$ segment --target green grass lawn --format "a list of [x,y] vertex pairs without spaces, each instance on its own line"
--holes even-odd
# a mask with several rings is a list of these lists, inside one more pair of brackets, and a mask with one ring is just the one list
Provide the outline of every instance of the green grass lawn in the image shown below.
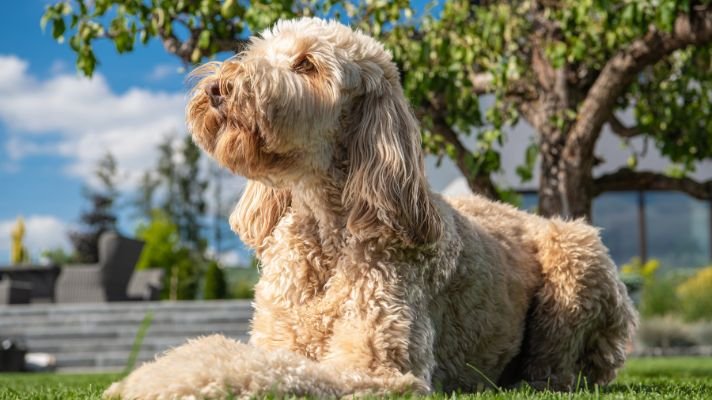
[[[482,393],[453,396],[435,395],[430,398],[437,399],[456,398],[489,400],[512,399],[532,399],[536,400],[571,399],[579,400],[590,399],[674,399],[688,400],[712,399],[712,358],[661,358],[659,359],[638,359],[630,360],[627,367],[614,384],[603,389],[591,388],[574,393],[559,393],[541,392],[537,393],[527,389],[504,391],[489,391]],[[18,399],[55,400],[96,399],[109,384],[119,376],[115,375],[14,374],[0,374],[0,400]]]

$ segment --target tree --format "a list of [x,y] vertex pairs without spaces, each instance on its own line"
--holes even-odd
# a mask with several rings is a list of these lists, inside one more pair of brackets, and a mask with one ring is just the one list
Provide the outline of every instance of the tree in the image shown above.
[[[446,2],[441,16],[427,18],[418,27],[398,26],[390,36],[396,56],[405,71],[404,85],[427,129],[425,144],[434,152],[444,152],[454,159],[474,190],[492,193],[490,174],[499,169],[499,155],[493,145],[506,142],[503,127],[524,120],[537,132],[537,141],[530,146],[524,164],[518,171],[523,179],[530,178],[536,155],[540,157],[539,211],[545,215],[590,216],[592,197],[609,190],[665,189],[682,191],[699,198],[712,198],[712,182],[697,183],[682,175],[693,170],[695,162],[712,156],[712,119],[709,94],[712,89],[712,7],[699,2],[670,0],[615,2],[598,0],[562,1],[518,1]],[[679,167],[677,177],[646,171],[634,171],[635,157],[631,159],[630,168],[594,179],[592,169],[601,159],[593,152],[605,123],[624,140],[640,135],[653,143]],[[481,117],[477,98],[487,94],[493,95],[494,105]],[[619,119],[620,113],[630,109],[635,113],[636,126],[624,126]],[[464,146],[462,136],[470,132],[477,136],[477,147],[473,153]]]
[[225,280],[224,273],[217,262],[211,261],[208,265],[208,267],[204,276],[203,298],[206,300],[225,299],[227,295],[227,284]]
[[85,187],[84,194],[91,204],[91,208],[81,213],[80,220],[84,226],[82,230],[69,233],[74,248],[77,261],[88,263],[98,262],[98,241],[102,233],[116,229],[117,218],[115,212],[114,207],[119,194],[117,190],[118,176],[118,169],[116,161],[112,154],[108,153],[98,162],[95,174],[99,184],[97,188]]
[[132,206],[136,209],[135,216],[145,220],[151,219],[154,208],[155,194],[161,182],[157,179],[151,171],[144,171],[141,178],[137,192],[138,192],[134,199],[133,198]]
[[171,299],[194,299],[197,293],[198,284],[207,264],[205,252],[207,243],[201,232],[206,207],[204,198],[207,182],[202,176],[200,152],[189,136],[184,137],[177,146],[175,138],[168,136],[158,146],[159,155],[155,168],[144,172],[134,204],[138,214],[146,221],[138,227],[136,235],[146,242],[138,267],[143,268],[165,268],[165,277],[163,297]]
[[[239,50],[249,32],[255,32],[279,18],[300,15],[335,16],[382,39],[391,49],[403,73],[403,86],[423,124],[424,146],[428,152],[452,158],[473,189],[494,198],[500,194],[490,175],[500,169],[500,157],[496,144],[506,144],[505,128],[525,120],[537,133],[535,142],[530,145],[518,172],[523,180],[530,179],[538,156],[540,161],[539,211],[546,215],[589,216],[593,197],[609,190],[665,189],[682,191],[698,198],[712,198],[712,181],[697,182],[685,176],[694,169],[696,161],[712,157],[712,119],[709,94],[712,89],[712,7],[708,1],[680,0],[648,0],[617,2],[602,0],[445,1],[440,15],[414,15],[407,1],[387,2],[368,1],[339,3],[311,1],[252,3],[247,8],[234,0],[219,2],[214,0],[162,2],[104,0],[92,2],[77,0],[48,6],[42,23],[51,23],[54,37],[62,38],[69,27],[70,44],[77,53],[77,67],[90,76],[97,62],[91,49],[96,40],[111,39],[119,52],[131,51],[137,38],[145,42],[155,37],[162,41],[166,50],[187,63],[195,63],[218,52]],[[651,142],[678,167],[670,174],[635,170],[635,154],[629,168],[594,179],[592,169],[600,160],[593,150],[606,123],[623,141],[640,136]],[[621,112],[633,109],[636,125],[626,127],[619,118]],[[482,114],[480,98],[491,94],[494,104]],[[468,149],[464,138],[470,134],[476,137],[476,147]]]
[[165,269],[162,298],[171,300],[194,299],[197,291],[202,260],[198,259],[193,251],[181,243],[177,225],[162,210],[155,210],[147,223],[140,224],[136,231],[136,236],[145,243],[141,256],[137,264],[137,269],[154,268],[161,268]]
[[181,241],[201,253],[205,250],[207,242],[201,232],[202,228],[201,219],[206,211],[205,193],[208,183],[204,177],[201,168],[201,153],[199,149],[193,142],[190,136],[186,134],[177,149],[172,138],[168,137],[158,146],[159,158],[156,168],[156,180],[153,190],[157,188],[163,189],[164,196],[158,207],[176,223]]

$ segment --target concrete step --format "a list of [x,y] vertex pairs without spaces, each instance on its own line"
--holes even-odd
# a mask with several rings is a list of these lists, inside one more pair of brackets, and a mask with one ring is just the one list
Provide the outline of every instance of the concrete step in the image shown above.
[[[129,312],[121,314],[115,313],[58,315],[22,317],[16,316],[4,318],[0,324],[0,331],[18,326],[29,328],[37,326],[78,325],[105,326],[138,326],[150,311],[142,312]],[[192,312],[163,311],[153,311],[152,325],[199,324],[211,324],[228,323],[237,321],[248,322],[253,314],[248,310]]]
[[[79,341],[39,340],[32,340],[26,343],[33,352],[42,352],[56,354],[62,352],[68,353],[89,352],[118,351],[123,351],[130,350],[134,343],[134,338],[120,338],[109,341],[99,338],[92,338]],[[157,352],[184,344],[188,339],[193,338],[183,335],[177,335],[174,337],[160,337],[158,338],[147,335],[144,339],[142,343],[141,349]],[[246,342],[250,339],[246,333],[241,334],[225,335],[234,339]]]
[[152,310],[156,312],[161,311],[181,312],[202,311],[218,311],[251,310],[251,302],[246,300],[233,300],[229,301],[200,301],[152,302],[91,303],[63,304],[32,304],[24,305],[0,306],[0,318],[4,319],[16,316],[24,317],[37,316],[57,316],[69,314],[78,314],[87,315],[113,313],[122,314],[134,311],[138,312]]
[[[120,369],[124,368],[127,364],[130,353],[120,351],[118,352],[103,352],[98,354],[94,353],[61,353],[55,355],[57,368],[61,369],[69,367],[74,368],[78,368],[83,367],[88,369],[99,368],[111,368]],[[136,360],[136,366],[148,361],[152,360],[156,357],[156,352],[146,351],[141,351]]]
[[246,342],[248,338],[249,323],[252,313],[250,301],[201,301],[197,302],[155,302],[88,304],[37,304],[22,306],[0,307],[0,337],[6,336],[22,338],[31,352],[41,352],[53,354],[57,361],[58,371],[116,371],[124,368],[130,354],[140,325],[149,311],[153,312],[153,320],[143,341],[138,357],[139,362],[151,360],[158,354],[185,343],[187,339],[217,333]]
[[[119,338],[134,338],[138,330],[138,326],[119,327],[107,326],[77,325],[73,326],[37,326],[27,327],[17,326],[2,330],[2,335],[22,337],[26,340],[41,339],[71,339],[104,338],[108,339]],[[224,332],[248,332],[249,324],[245,322],[232,323],[205,325],[192,325],[188,324],[179,326],[173,325],[165,325],[151,326],[147,333],[153,337],[172,337],[186,335],[196,336],[207,333]]]

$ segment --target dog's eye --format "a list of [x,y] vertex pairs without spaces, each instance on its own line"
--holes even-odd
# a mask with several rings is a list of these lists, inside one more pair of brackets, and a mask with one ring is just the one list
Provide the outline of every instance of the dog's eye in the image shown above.
[[305,74],[312,73],[316,69],[314,65],[308,56],[307,56],[298,60],[292,67],[294,71],[298,73]]

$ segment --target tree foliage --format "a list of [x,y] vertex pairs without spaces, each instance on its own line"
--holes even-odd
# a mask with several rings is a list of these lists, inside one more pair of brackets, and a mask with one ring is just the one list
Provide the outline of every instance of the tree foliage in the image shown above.
[[154,210],[159,209],[176,224],[181,242],[201,253],[205,250],[207,243],[203,233],[203,221],[206,211],[206,203],[205,196],[208,185],[207,172],[203,171],[204,166],[201,162],[201,153],[190,137],[188,134],[178,142],[171,136],[167,136],[158,146],[158,159],[153,169],[144,172],[139,184],[139,189],[133,203],[139,217],[146,219],[152,219]]
[[194,299],[197,294],[200,279],[209,263],[206,253],[207,241],[203,234],[203,224],[206,210],[205,193],[208,183],[202,170],[201,155],[199,150],[188,135],[178,142],[169,135],[158,146],[159,157],[154,168],[143,173],[138,192],[133,204],[137,210],[137,214],[147,222],[140,225],[137,230],[137,236],[146,242],[138,268],[165,268],[165,277],[163,297],[173,299]]
[[102,233],[109,231],[116,230],[117,217],[115,207],[119,194],[117,189],[118,179],[118,167],[115,159],[111,153],[107,153],[97,164],[95,176],[98,182],[97,187],[84,187],[84,195],[90,203],[91,208],[80,214],[81,229],[70,233],[70,239],[74,248],[74,254],[76,261],[86,263],[94,263],[98,261],[98,241]]
[[168,215],[159,210],[155,210],[147,223],[140,224],[136,231],[136,236],[145,242],[143,250],[137,265],[137,269],[154,268],[161,268],[165,269],[162,298],[166,299],[177,300],[195,299],[197,291],[201,267],[203,262],[192,250],[181,243],[177,226]]
[[[431,153],[452,158],[472,188],[495,198],[499,194],[490,176],[501,169],[500,150],[510,139],[505,128],[525,120],[537,133],[535,142],[531,143],[517,172],[523,180],[531,179],[537,160],[540,166],[540,211],[546,214],[588,215],[592,197],[608,190],[660,188],[680,190],[700,198],[712,198],[712,182],[692,182],[681,179],[694,169],[697,161],[712,157],[711,73],[712,7],[708,1],[682,0],[641,0],[637,1],[573,0],[448,1],[431,3],[424,12],[415,12],[408,1],[389,2],[374,0],[356,2],[286,1],[248,4],[230,0],[158,1],[77,0],[49,5],[43,19],[58,40],[66,36],[77,55],[77,67],[90,76],[97,62],[91,48],[97,40],[111,39],[119,52],[130,51],[137,40],[161,39],[166,50],[188,63],[196,63],[219,52],[239,50],[250,33],[258,31],[280,18],[304,15],[332,16],[365,30],[387,43],[403,73],[403,86],[423,124],[424,147]],[[606,123],[625,143],[633,137],[643,137],[674,163],[667,176],[657,172],[643,171],[649,179],[641,179],[635,170],[637,153],[632,153],[628,168],[603,177],[593,177],[593,169],[602,156],[595,153],[595,145]],[[633,109],[635,124],[627,127],[619,118],[622,112]],[[487,94],[492,102],[480,101]]]
[[227,297],[227,285],[223,271],[217,262],[213,261],[208,264],[208,266],[204,276],[203,295],[203,299],[210,300],[223,299]]

